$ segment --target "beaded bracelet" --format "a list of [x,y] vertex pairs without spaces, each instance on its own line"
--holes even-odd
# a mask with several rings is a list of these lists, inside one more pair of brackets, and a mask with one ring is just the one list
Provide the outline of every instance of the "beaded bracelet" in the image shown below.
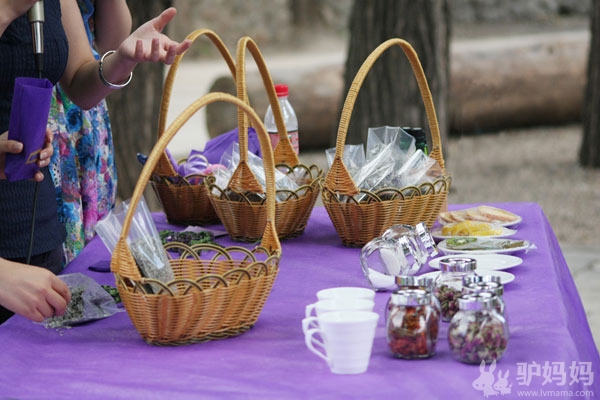
[[103,72],[103,63],[106,57],[116,52],[115,50],[111,50],[104,53],[99,62],[99,74],[100,78],[103,83],[104,84],[112,89],[120,89],[126,86],[130,83],[132,79],[133,73],[131,72],[129,77],[128,78],[124,83],[120,84],[115,84],[110,82],[104,77]]

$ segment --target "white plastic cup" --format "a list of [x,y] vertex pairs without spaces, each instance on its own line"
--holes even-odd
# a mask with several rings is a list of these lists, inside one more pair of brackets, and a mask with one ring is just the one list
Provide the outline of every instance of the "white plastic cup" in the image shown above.
[[359,374],[367,371],[369,364],[379,315],[371,311],[346,310],[340,311],[327,312],[317,316],[313,316],[303,319],[302,324],[306,345],[309,350],[327,362],[332,373],[339,374]]
[[317,292],[316,296],[318,300],[334,299],[341,298],[359,298],[374,301],[375,291],[371,289],[360,287],[334,287],[332,288],[324,289]]

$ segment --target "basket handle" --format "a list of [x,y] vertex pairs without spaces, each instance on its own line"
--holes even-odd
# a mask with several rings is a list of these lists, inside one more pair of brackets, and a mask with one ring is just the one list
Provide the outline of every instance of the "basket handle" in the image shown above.
[[[257,44],[251,37],[245,36],[238,41],[236,59],[237,93],[238,97],[248,103],[249,101],[247,90],[245,65],[246,67],[246,49],[250,52],[257,66],[263,81],[273,113],[280,139],[274,151],[274,156],[275,164],[284,164],[295,166],[300,163],[298,156],[294,150],[288,135],[279,101],[275,90],[273,81],[261,52]],[[241,127],[247,127],[247,119],[245,114],[238,112],[238,125]],[[245,132],[244,128],[239,131]]]
[[421,96],[424,104],[432,140],[432,148],[429,156],[436,160],[445,174],[445,165],[442,152],[441,138],[434,105],[429,87],[422,67],[417,54],[411,45],[403,39],[393,38],[382,43],[366,58],[356,75],[350,87],[343,106],[336,138],[336,150],[334,159],[325,179],[325,184],[343,194],[353,195],[359,192],[343,162],[343,152],[350,119],[357,96],[367,74],[376,60],[390,47],[397,45],[403,50],[409,61],[418,84]]
[[[256,128],[265,165],[267,221],[261,242],[261,246],[267,248],[271,253],[281,251],[281,247],[275,226],[275,169],[273,161],[273,154],[269,138],[263,123],[254,110],[247,104],[241,100],[227,93],[212,92],[196,100],[181,113],[165,131],[158,140],[151,152],[141,172],[133,193],[127,213],[124,220],[121,233],[113,254],[113,259],[119,254],[126,254],[130,259],[130,265],[134,265],[132,256],[126,241],[130,228],[133,216],[154,168],[159,158],[169,143],[184,123],[188,121],[197,111],[209,104],[219,101],[231,102],[246,113]],[[110,262],[114,273],[118,273],[121,266],[119,262]]]
[[[158,124],[158,138],[160,138],[165,130],[169,107],[174,83],[177,71],[184,55],[187,51],[176,56],[167,73],[162,93]],[[219,36],[213,31],[209,29],[197,29],[188,34],[186,39],[194,42],[202,36],[207,37],[215,46],[227,64],[234,81],[236,72],[235,61],[233,57]],[[175,176],[176,172],[166,154],[163,154],[157,165],[157,171],[160,175]]]

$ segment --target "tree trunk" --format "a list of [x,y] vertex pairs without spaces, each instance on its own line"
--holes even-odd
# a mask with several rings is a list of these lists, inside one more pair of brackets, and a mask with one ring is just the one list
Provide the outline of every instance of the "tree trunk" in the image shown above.
[[[158,118],[163,82],[164,65],[160,63],[143,63],[136,67],[131,84],[107,97],[114,140],[115,154],[115,161],[117,166],[118,182],[117,194],[120,199],[127,199],[131,197],[141,171],[141,166],[137,160],[136,153],[148,154],[156,141]],[[158,15],[165,9],[171,6],[172,0],[160,0],[148,1],[136,0],[128,2],[133,20],[133,29]],[[153,209],[157,206],[156,196],[145,196],[149,206]]]
[[591,38],[589,51],[588,68],[588,80],[586,89],[583,113],[583,138],[580,150],[579,161],[582,166],[587,167],[600,168],[600,60],[600,0],[594,0],[591,19]]
[[[449,9],[447,0],[424,0],[417,2],[410,0],[355,0],[350,20],[350,39],[344,78],[345,84],[344,99],[358,70],[366,58],[378,45],[391,38],[402,38],[413,46],[418,55],[428,81],[435,105],[442,138],[447,135],[448,125],[449,60],[450,24]],[[346,143],[351,144],[366,143],[368,128],[384,125],[422,127],[429,132],[426,114],[416,80],[407,58],[399,47],[395,47],[388,50],[373,64],[359,92],[351,117]]]
[[289,5],[293,24],[298,28],[315,27],[321,27],[324,23],[322,12],[323,5],[321,0],[289,0]]

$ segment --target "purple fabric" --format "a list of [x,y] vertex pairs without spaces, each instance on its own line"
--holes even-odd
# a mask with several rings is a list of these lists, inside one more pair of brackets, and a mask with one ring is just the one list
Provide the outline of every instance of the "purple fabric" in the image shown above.
[[[380,316],[368,372],[358,375],[333,375],[324,362],[305,347],[301,324],[306,305],[315,301],[315,293],[320,289],[336,286],[368,286],[359,263],[359,250],[343,247],[324,208],[316,207],[302,236],[282,242],[283,252],[279,275],[255,327],[237,338],[176,347],[158,347],[146,344],[133,327],[126,313],[60,332],[37,325],[17,315],[0,328],[0,397],[15,398],[156,399],[212,399],[216,398],[287,399],[388,399],[392,398],[421,399],[482,399],[484,393],[473,388],[472,382],[480,376],[479,365],[467,365],[454,360],[448,348],[446,323],[442,323],[435,357],[426,360],[404,361],[391,357],[386,344],[383,311],[390,293],[377,293],[375,310]],[[564,392],[551,398],[587,398],[574,393],[587,390],[589,399],[600,396],[600,361],[580,299],[554,234],[541,208],[535,203],[502,203],[497,205],[521,215],[523,219],[515,238],[531,240],[538,247],[526,254],[519,254],[524,260],[523,264],[510,270],[517,278],[505,287],[505,298],[511,333],[508,348],[493,374],[509,371],[508,379],[512,392],[497,398],[520,398],[518,391],[539,391]],[[94,239],[64,272],[84,272],[101,283],[114,284],[113,274],[88,271],[88,266],[105,263],[109,255],[98,239]],[[567,383],[561,386],[556,380],[545,383],[543,376],[533,376],[529,385],[519,385],[519,363],[543,366],[546,362],[564,364]],[[570,385],[569,366],[589,361],[591,370],[574,375],[588,378],[593,373],[593,385],[585,386],[582,381]],[[161,214],[157,219],[157,229],[169,228]],[[422,272],[432,271],[428,266]]]
[[[167,148],[166,153],[176,172],[181,176],[186,176],[194,174],[206,174],[210,173],[210,166],[215,165],[220,163],[222,154],[230,149],[231,144],[238,141],[238,127],[226,133],[218,136],[208,141],[203,151],[192,149],[185,162],[178,163]],[[260,157],[261,155],[260,146],[256,132],[254,128],[248,127],[248,151]]]
[[46,79],[20,77],[15,80],[14,94],[11,109],[8,138],[19,141],[23,143],[23,150],[18,154],[6,153],[5,173],[9,181],[31,179],[39,169],[36,163],[39,157],[38,152],[43,148],[53,87],[50,81]]
[[[220,163],[221,155],[230,148],[231,143],[238,142],[238,127],[228,132],[220,135],[212,139],[206,143],[204,150],[202,154],[206,157],[210,164],[216,164]],[[259,141],[254,128],[250,127],[248,129],[248,151],[260,157],[261,155]]]

